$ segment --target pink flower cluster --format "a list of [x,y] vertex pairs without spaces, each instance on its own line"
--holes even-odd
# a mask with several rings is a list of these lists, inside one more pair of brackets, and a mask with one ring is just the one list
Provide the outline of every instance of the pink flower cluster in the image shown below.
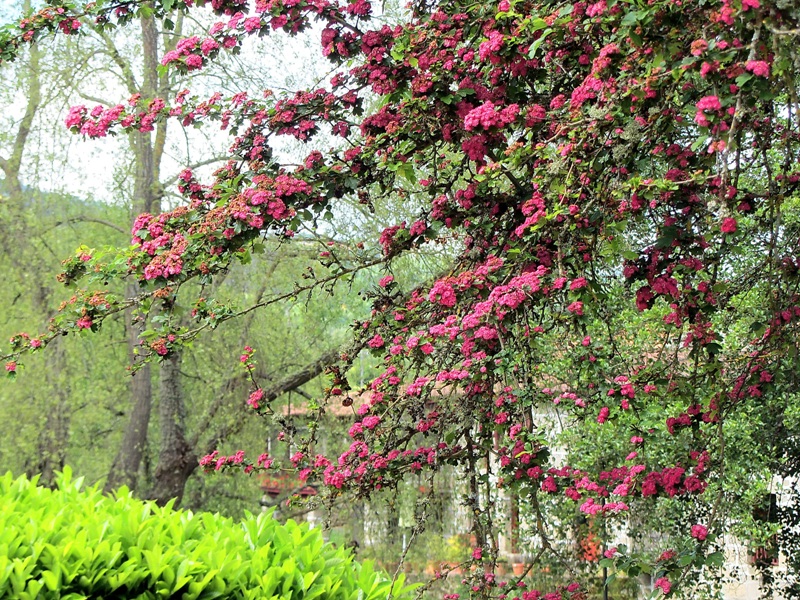
[[512,104],[502,108],[497,107],[490,101],[471,110],[464,118],[464,127],[468,132],[479,127],[487,130],[493,127],[501,127],[514,122],[519,114],[521,108],[516,104]]
[[702,127],[709,127],[711,123],[708,118],[707,113],[720,113],[722,110],[722,105],[718,97],[714,95],[701,98],[696,104],[697,111],[695,117],[695,122]]
[[703,541],[707,538],[708,534],[708,529],[705,525],[696,524],[691,527],[691,536],[699,541]]
[[216,450],[209,454],[203,457],[199,460],[199,464],[205,471],[214,470],[218,471],[227,465],[241,465],[244,461],[245,455],[244,451],[240,450],[229,456],[220,455],[218,450]]
[[[72,130],[86,136],[93,138],[105,137],[112,125],[116,124],[125,110],[124,105],[119,105],[106,109],[101,106],[96,106],[90,113],[84,105],[71,106],[65,121],[65,125]],[[87,113],[92,117],[87,119]]]
[[175,49],[167,52],[161,60],[161,65],[166,65],[179,62],[185,65],[188,70],[195,70],[201,68],[204,63],[204,57],[206,57],[212,52],[220,48],[220,44],[212,38],[207,38],[201,41],[196,35],[179,41]]
[[752,60],[747,62],[745,66],[746,70],[752,73],[757,76],[767,78],[770,76],[770,65],[765,61]]

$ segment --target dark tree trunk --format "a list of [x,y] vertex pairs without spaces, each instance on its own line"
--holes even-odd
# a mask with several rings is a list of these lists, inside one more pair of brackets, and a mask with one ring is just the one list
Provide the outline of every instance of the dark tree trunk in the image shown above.
[[[131,406],[129,420],[126,426],[120,446],[110,468],[104,489],[108,493],[124,485],[131,490],[136,490],[139,470],[147,444],[147,432],[149,425],[152,403],[151,370],[149,363],[145,365],[133,375],[130,382]],[[132,363],[137,355],[133,352],[138,348],[139,333],[143,330],[143,324],[133,323],[133,316],[130,310],[125,314],[128,337],[128,359]],[[138,286],[132,283],[127,290],[127,294],[132,297],[138,293]]]
[[70,390],[67,384],[63,381],[61,376],[65,369],[64,350],[58,338],[48,345],[48,352],[46,370],[47,388],[54,391],[50,399],[52,403],[47,411],[37,444],[37,460],[33,469],[34,473],[40,474],[39,484],[51,488],[55,486],[56,478],[56,472],[63,470],[66,463],[67,448],[69,441],[70,417],[70,408],[69,404]]
[[[130,389],[131,405],[130,418],[125,430],[121,444],[110,469],[105,488],[106,493],[124,484],[134,492],[139,485],[138,476],[147,447],[148,431],[152,409],[151,367],[147,363],[131,378]],[[135,161],[135,173],[132,208],[134,216],[144,212],[155,214],[161,211],[160,165],[166,134],[166,123],[159,123],[154,137],[150,132],[140,132],[130,135],[129,140]],[[158,76],[158,33],[155,21],[152,17],[143,17],[141,21],[142,47],[144,60],[142,85],[138,89],[127,65],[127,79],[130,94],[139,92],[144,98],[153,98],[166,84],[166,79],[160,82]],[[135,352],[139,347],[140,332],[145,328],[144,322],[135,322],[133,313],[129,310],[126,314],[126,324],[128,335],[129,360],[133,361],[136,357]],[[135,297],[140,291],[138,284],[131,284],[127,291],[128,297]],[[126,64],[121,66],[126,72]]]
[[176,352],[163,361],[160,368],[161,378],[159,392],[159,412],[160,444],[159,461],[155,473],[155,481],[151,496],[158,504],[163,505],[171,499],[176,499],[176,505],[180,504],[188,478],[198,466],[198,460],[185,436],[186,411],[180,381],[181,356]]

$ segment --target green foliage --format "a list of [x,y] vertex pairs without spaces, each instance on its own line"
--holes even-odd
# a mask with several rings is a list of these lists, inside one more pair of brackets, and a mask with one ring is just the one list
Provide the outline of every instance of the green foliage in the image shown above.
[[320,599],[362,600],[407,597],[411,590],[400,576],[394,583],[373,569],[372,563],[356,563],[347,550],[324,543],[320,532],[290,521],[281,525],[268,513],[247,516],[240,523],[216,514],[179,511],[135,499],[123,487],[114,499],[103,495],[96,488],[82,489],[82,479],[72,480],[69,468],[59,478],[57,491],[36,486],[36,479],[13,478],[10,472],[0,479],[0,503],[5,508],[0,515],[0,597],[29,598],[173,598],[194,599],[219,598],[309,600]]

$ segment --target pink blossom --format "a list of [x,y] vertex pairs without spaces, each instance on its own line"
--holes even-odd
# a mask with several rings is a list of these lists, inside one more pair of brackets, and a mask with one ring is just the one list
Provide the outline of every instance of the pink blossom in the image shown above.
[[250,17],[246,19],[243,24],[244,29],[247,33],[251,33],[261,27],[261,18],[253,16],[255,17]]
[[173,50],[166,53],[165,54],[162,59],[161,62],[162,65],[166,65],[180,58],[180,53],[175,50]]
[[669,580],[665,577],[661,577],[656,580],[654,584],[654,588],[659,588],[662,592],[665,595],[669,594],[671,589],[671,584]]
[[514,121],[519,113],[519,106],[516,104],[512,104],[500,110],[490,101],[473,109],[464,117],[464,128],[469,131],[478,128],[488,129],[492,127],[506,125]]
[[498,338],[498,334],[496,329],[492,327],[488,326],[481,326],[475,333],[475,338],[487,340],[487,341]]
[[710,62],[704,61],[701,66],[700,71],[700,76],[704,79],[708,77],[708,75],[717,72],[719,69],[719,61],[714,61]]
[[371,415],[364,418],[362,422],[364,426],[368,429],[372,430],[379,424],[380,420],[380,416],[375,415]]
[[246,403],[252,407],[252,408],[257,410],[260,407],[259,402],[263,399],[264,393],[262,389],[258,389],[251,393]]
[[564,94],[560,94],[551,99],[550,108],[554,110],[561,108],[566,103],[566,98]]
[[746,70],[752,73],[757,76],[768,78],[770,74],[770,65],[765,61],[760,61],[752,60],[747,62],[745,66]]
[[629,484],[620,484],[614,488],[612,494],[620,496],[626,496],[630,493]]
[[607,5],[606,0],[599,0],[601,1],[592,4],[587,7],[586,12],[587,17],[594,17],[599,16],[605,13],[607,9]]
[[587,280],[583,277],[578,277],[571,282],[569,287],[572,292],[576,290],[581,289],[587,286]]
[[443,306],[448,307],[454,306],[456,302],[456,296],[452,287],[443,281],[439,280],[434,285],[429,293],[428,298],[430,302],[437,302]]
[[85,116],[87,111],[86,107],[82,105],[72,106],[69,111],[67,118],[65,120],[65,124],[68,128],[77,127],[81,125]]
[[419,221],[414,222],[409,229],[409,234],[412,236],[417,236],[422,234],[426,231],[427,227],[426,223],[421,220],[417,220]]
[[706,96],[702,98],[697,102],[696,107],[698,111],[717,111],[722,109],[721,103],[718,97],[714,95],[710,96]]
[[202,67],[203,61],[202,57],[198,55],[194,54],[189,54],[185,59],[185,63],[189,70],[193,70],[198,69]]
[[419,377],[411,384],[406,388],[406,394],[410,396],[419,396],[423,388],[430,380],[426,377]]
[[542,491],[551,493],[555,493],[557,490],[557,485],[555,480],[551,475],[542,481],[541,487]]
[[199,461],[199,465],[204,467],[209,466],[215,462],[218,455],[217,449],[210,454],[203,456]]
[[482,62],[490,58],[498,51],[502,48],[504,38],[503,34],[497,31],[491,31],[488,36],[488,40],[481,43],[479,47],[479,57]]
[[380,334],[375,334],[366,344],[371,348],[380,348],[384,346],[385,342]]
[[701,541],[705,540],[708,535],[708,527],[698,524],[691,526],[691,536]]
[[698,39],[691,43],[690,52],[693,56],[700,57],[708,48],[708,43],[703,39]]
[[659,556],[658,561],[659,562],[665,562],[674,558],[678,554],[673,550],[666,550]]
[[603,511],[603,505],[595,503],[594,498],[588,498],[579,508],[579,510],[587,514],[594,515],[599,513]]
[[737,229],[737,222],[735,218],[730,217],[723,219],[720,229],[723,233],[734,233]]
[[201,45],[201,51],[203,55],[207,56],[213,51],[218,49],[219,45],[214,39],[210,38],[206,38]]
[[538,104],[534,104],[528,108],[526,115],[526,125],[531,126],[535,124],[544,120],[546,116],[546,111],[544,107]]
[[567,308],[568,311],[579,316],[583,316],[583,302],[577,301],[568,305]]

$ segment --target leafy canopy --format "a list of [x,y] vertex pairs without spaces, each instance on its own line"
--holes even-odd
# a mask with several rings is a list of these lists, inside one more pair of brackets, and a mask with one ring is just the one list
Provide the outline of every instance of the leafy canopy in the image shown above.
[[[252,37],[280,30],[293,36],[319,22],[322,51],[339,69],[326,86],[286,96],[222,96],[131,99],[114,107],[72,107],[65,125],[88,138],[120,131],[150,131],[157,120],[174,118],[185,126],[218,122],[234,136],[230,161],[205,183],[186,170],[179,187],[186,205],[160,215],[141,215],[134,222],[132,247],[104,253],[79,253],[65,263],[64,282],[83,285],[47,334],[16,339],[13,358],[67,330],[97,328],[106,316],[134,303],[148,310],[164,298],[167,313],[184,282],[211,279],[274,235],[290,244],[296,232],[355,200],[369,206],[398,196],[422,206],[415,221],[398,223],[350,253],[324,252],[320,258],[333,275],[309,282],[309,289],[403,256],[424,244],[439,243],[458,249],[449,272],[414,289],[401,289],[389,274],[374,291],[374,311],[356,330],[357,348],[366,345],[385,366],[355,403],[350,447],[339,456],[314,456],[307,447],[291,458],[305,479],[324,482],[332,496],[352,488],[365,495],[420,472],[433,480],[442,464],[462,468],[476,542],[472,594],[502,593],[491,570],[498,555],[493,504],[498,494],[513,494],[526,509],[538,549],[556,554],[545,513],[552,504],[610,521],[678,499],[694,508],[668,549],[609,550],[606,564],[631,574],[650,572],[664,595],[692,569],[720,562],[709,548],[725,524],[724,504],[727,424],[785,399],[797,373],[799,147],[796,43],[800,14],[794,4],[777,0],[678,0],[567,2],[548,0],[414,2],[404,24],[372,26],[372,5],[366,0],[212,0],[211,9],[222,18],[203,36],[188,37],[162,58],[163,67],[194,72]],[[8,61],[45,31],[81,32],[83,16],[107,28],[149,13],[168,21],[176,11],[194,11],[204,2],[61,3],[31,15],[3,34],[0,57]],[[553,451],[555,421],[582,433],[614,424],[617,443],[575,468]],[[206,298],[195,308],[193,328],[174,327],[170,318],[148,343],[152,357],[164,357],[203,330],[238,315]],[[300,166],[281,166],[270,144],[282,135],[310,142],[324,133],[343,138],[338,150],[310,152]],[[115,299],[96,286],[124,275],[149,286],[141,298]],[[203,460],[206,467],[266,468],[272,460],[212,455]],[[336,370],[328,402],[353,404],[343,366]],[[256,387],[249,401],[257,413],[271,412]],[[764,465],[779,458],[780,450],[766,443]],[[576,582],[556,592],[577,597],[584,593]]]
[[290,521],[281,525],[268,513],[249,515],[239,523],[215,514],[180,511],[135,499],[123,488],[112,499],[95,488],[82,488],[82,479],[73,480],[68,469],[60,475],[55,490],[40,487],[23,476],[14,480],[9,472],[0,479],[0,498],[3,503],[0,564],[0,594],[8,598],[72,598],[109,597],[149,599],[179,597],[189,599],[227,598],[258,599],[368,598],[407,597],[412,588],[405,588],[401,577],[394,584],[367,564],[355,563],[347,550],[324,543],[320,531]]

